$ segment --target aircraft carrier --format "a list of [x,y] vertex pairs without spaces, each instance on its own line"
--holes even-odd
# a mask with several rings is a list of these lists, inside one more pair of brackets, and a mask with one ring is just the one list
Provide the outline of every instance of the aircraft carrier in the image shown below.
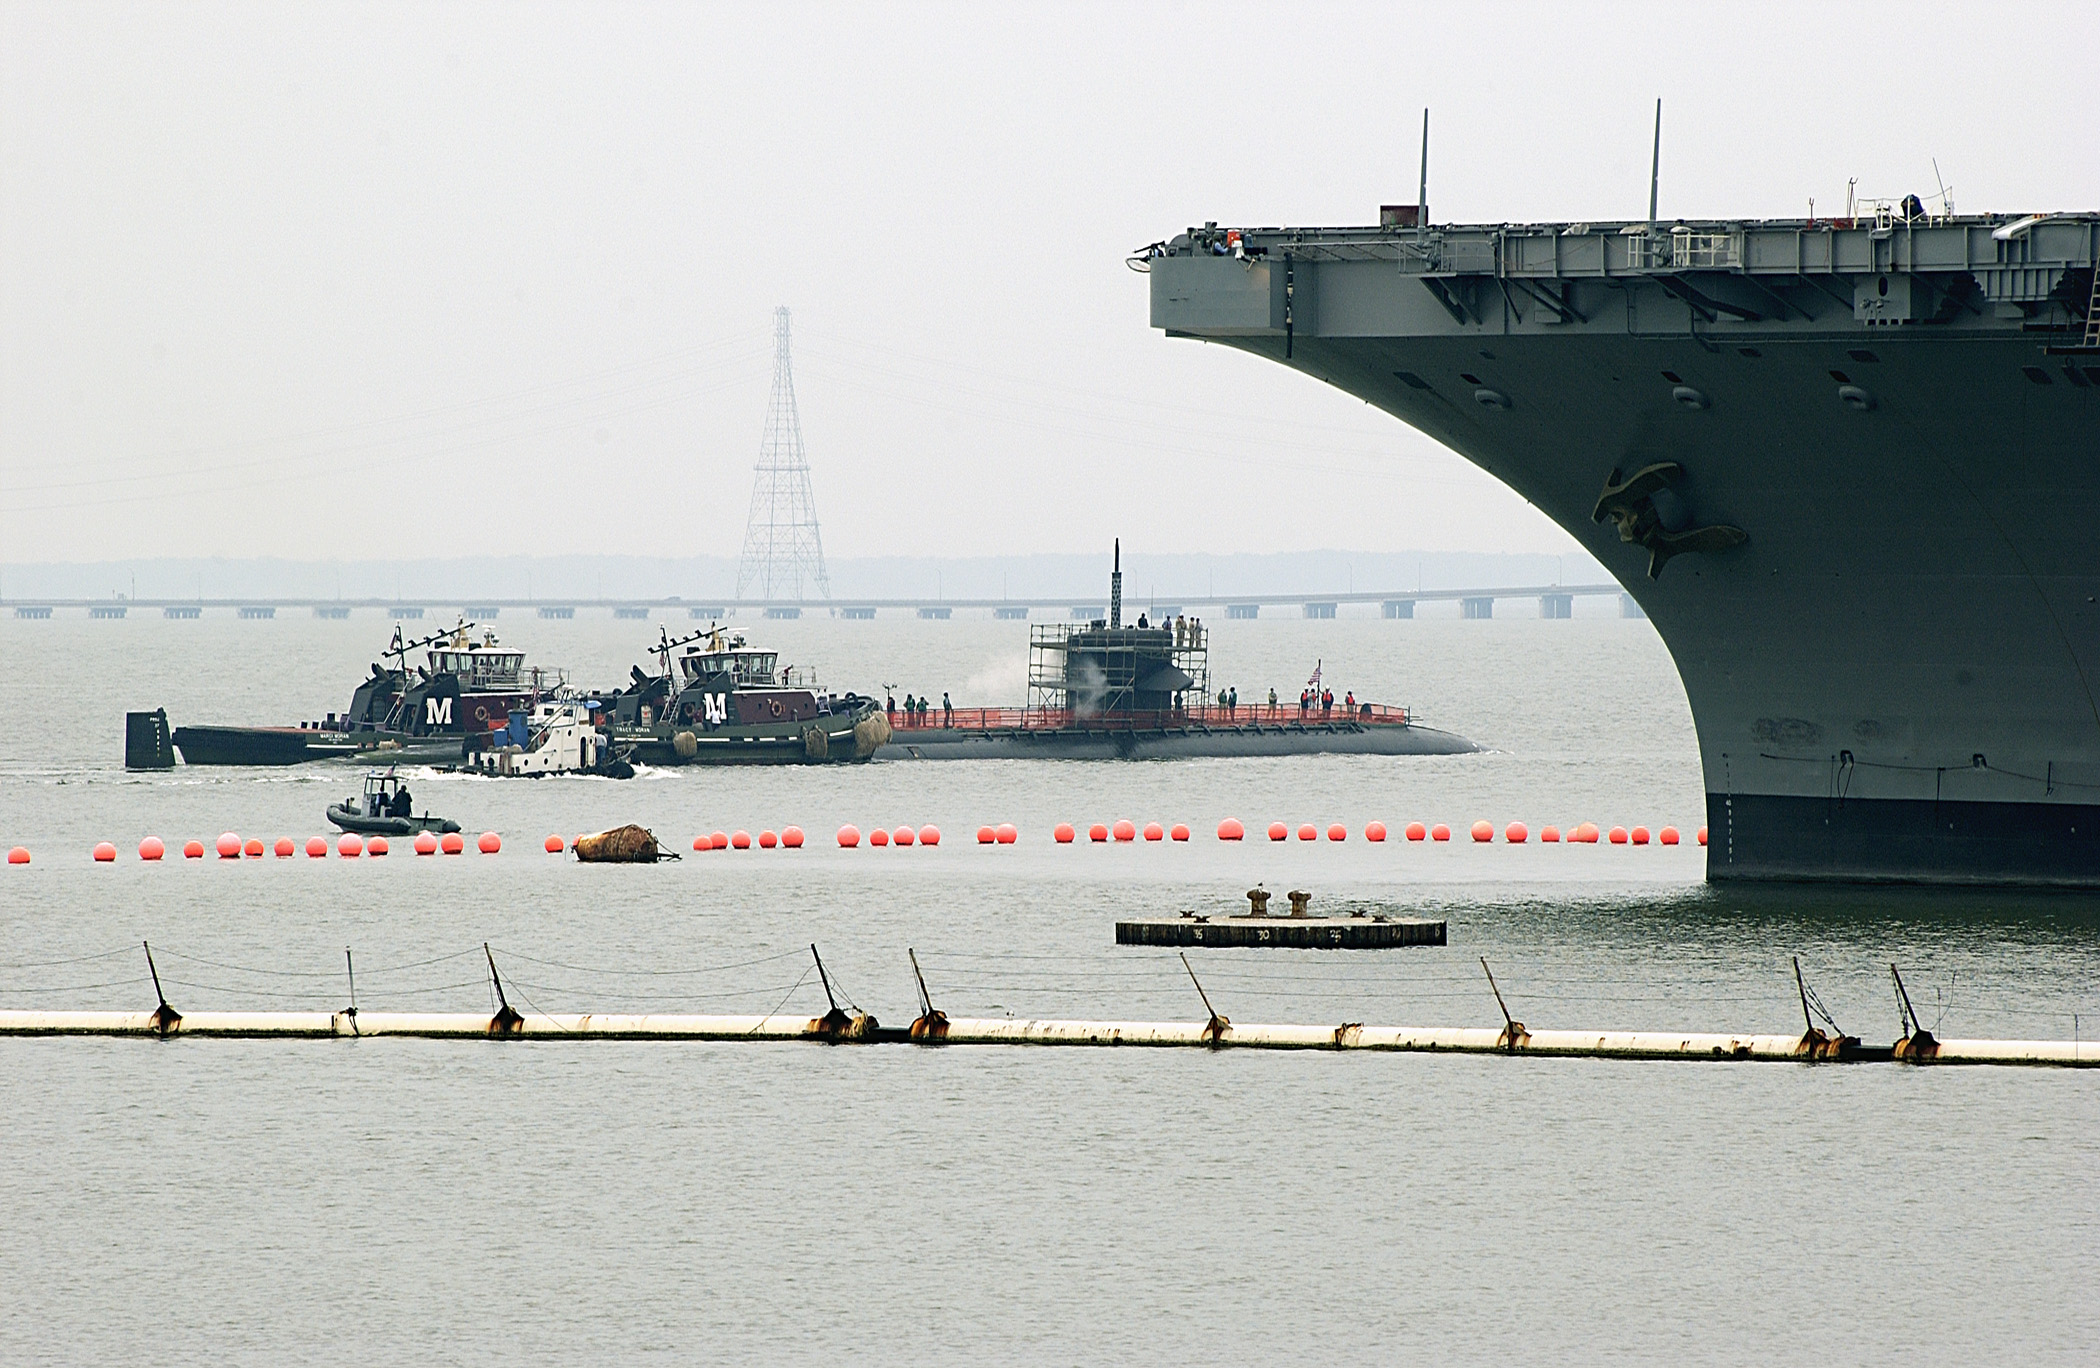
[[1911,198],[1857,204],[1841,219],[1430,225],[1423,204],[1385,210],[1375,228],[1194,228],[1132,259],[1149,277],[1152,325],[1275,360],[1377,406],[1471,460],[1550,515],[1614,572],[1653,622],[1676,662],[1697,725],[1709,812],[1708,878],[2100,885],[2100,294],[2100,213],[1956,216]]

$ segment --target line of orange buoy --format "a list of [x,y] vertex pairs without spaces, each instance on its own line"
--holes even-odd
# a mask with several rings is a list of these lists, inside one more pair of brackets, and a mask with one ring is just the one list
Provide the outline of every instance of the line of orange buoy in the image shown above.
[[[1565,830],[1548,823],[1535,834],[1540,844],[1680,845],[1684,838],[1678,827],[1665,825],[1653,832],[1645,826],[1600,828],[1595,822],[1581,822]],[[1088,844],[1185,843],[1193,838],[1188,824],[1147,822],[1142,828],[1126,818],[1114,822],[1089,824],[1084,833]],[[803,848],[807,837],[801,827],[790,825],[778,830],[715,832],[695,836],[693,850]],[[217,838],[213,848],[221,860],[259,859],[272,852],[279,859],[293,857],[301,848],[291,837],[280,837],[272,845],[228,831]],[[1347,825],[1337,822],[1322,829],[1310,821],[1294,827],[1277,820],[1266,827],[1268,840],[1342,843],[1350,837]],[[864,837],[869,847],[939,846],[940,828],[930,824],[919,827],[873,828]],[[1534,834],[1524,821],[1509,822],[1498,833],[1492,823],[1479,819],[1467,831],[1473,843],[1527,844]],[[341,858],[382,857],[390,851],[386,837],[345,833],[333,846]],[[415,855],[461,855],[467,846],[462,834],[420,832],[411,844]],[[1448,824],[1411,821],[1400,832],[1407,842],[1451,843],[1454,833]],[[975,843],[992,846],[1017,844],[1020,834],[1013,823],[979,826]],[[169,850],[162,838],[149,835],[139,842],[137,854],[141,861],[159,862]],[[1246,824],[1230,816],[1218,822],[1216,840],[1236,843],[1246,838]],[[863,844],[863,832],[850,822],[837,829],[837,845],[850,850]],[[1055,844],[1078,844],[1082,832],[1073,823],[1060,822],[1052,830]],[[487,831],[476,838],[475,847],[482,854],[499,854],[502,842],[497,832]],[[319,859],[331,853],[328,838],[313,835],[303,844],[306,856]],[[1370,843],[1385,843],[1389,833],[1385,822],[1368,822],[1362,836]],[[91,848],[96,863],[115,863],[117,846],[104,840]],[[6,852],[8,865],[26,865],[32,861],[28,848],[15,845]],[[193,838],[180,847],[183,859],[203,859],[207,847]],[[559,835],[549,835],[543,846],[548,853],[562,854],[569,844]],[[1708,845],[1708,828],[1700,825],[1692,835],[1698,846]]]

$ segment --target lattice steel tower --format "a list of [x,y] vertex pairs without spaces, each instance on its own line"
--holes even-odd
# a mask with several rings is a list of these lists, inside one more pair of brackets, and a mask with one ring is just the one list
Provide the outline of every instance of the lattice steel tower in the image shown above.
[[830,595],[792,379],[790,352],[790,310],[784,306],[776,309],[775,370],[737,579],[736,597],[802,600],[811,586],[822,599]]

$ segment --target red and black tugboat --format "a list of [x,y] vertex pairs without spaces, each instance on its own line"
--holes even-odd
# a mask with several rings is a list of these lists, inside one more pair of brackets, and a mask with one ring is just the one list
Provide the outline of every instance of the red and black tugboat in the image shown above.
[[715,625],[675,639],[662,629],[652,652],[660,669],[654,675],[634,666],[631,686],[612,700],[609,730],[612,741],[642,763],[666,765],[832,763],[868,760],[890,737],[890,726],[877,699],[851,692],[833,693],[819,686],[812,672],[778,665],[778,652],[748,646],[744,638]]
[[[524,652],[501,647],[492,629],[475,638],[475,625],[462,619],[452,628],[418,640],[405,640],[398,624],[381,662],[374,662],[344,713],[288,726],[180,725],[167,740],[189,765],[289,765],[317,759],[352,758],[456,763],[463,757],[466,741],[506,725],[513,711],[524,709],[559,682],[546,670],[526,668]],[[136,748],[127,735],[127,768],[164,768],[174,760],[163,746]],[[411,663],[411,652],[427,651],[424,663]]]

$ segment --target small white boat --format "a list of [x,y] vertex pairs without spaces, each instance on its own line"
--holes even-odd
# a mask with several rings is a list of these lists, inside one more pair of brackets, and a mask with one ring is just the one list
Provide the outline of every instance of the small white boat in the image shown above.
[[483,775],[531,777],[570,773],[586,773],[618,778],[633,777],[633,767],[616,751],[600,720],[603,706],[594,699],[554,698],[537,701],[529,712],[514,710],[506,727],[488,734],[483,745],[468,752],[466,770]]

